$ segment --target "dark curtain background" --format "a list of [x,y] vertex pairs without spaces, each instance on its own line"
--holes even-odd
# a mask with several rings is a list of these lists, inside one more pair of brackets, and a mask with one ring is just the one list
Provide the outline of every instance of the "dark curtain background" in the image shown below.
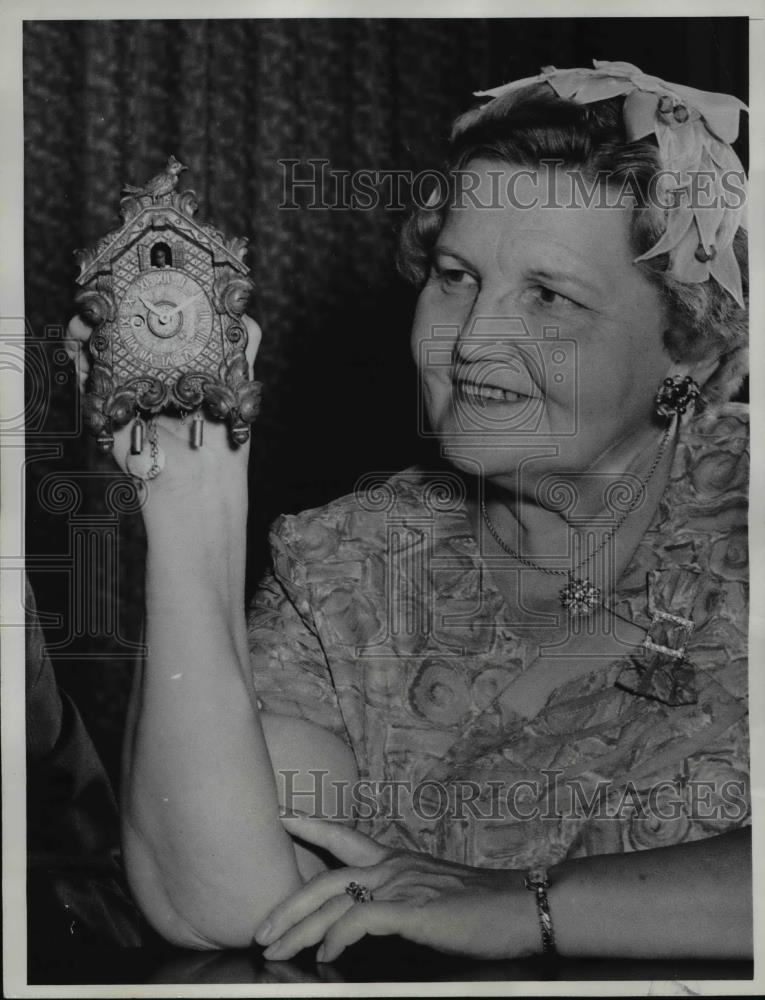
[[253,444],[250,587],[262,566],[265,528],[278,513],[321,504],[350,489],[363,471],[398,469],[418,458],[415,379],[407,348],[413,295],[395,275],[393,256],[401,211],[281,210],[282,173],[278,159],[327,159],[334,170],[416,169],[437,165],[451,118],[470,103],[472,91],[538,72],[542,65],[589,65],[592,58],[625,60],[666,79],[747,97],[747,20],[745,19],[298,20],[26,22],[24,35],[27,370],[27,563],[59,682],[75,699],[112,775],[116,775],[120,736],[140,618],[144,540],[139,516],[125,505],[114,468],[78,430],[74,380],[60,349],[60,335],[70,313],[76,271],[71,250],[90,245],[115,226],[122,183],[141,183],[160,170],[171,151],[190,168],[181,183],[198,191],[202,214],[228,233],[250,236],[249,264],[258,289],[250,310],[266,330],[257,368],[266,396]]

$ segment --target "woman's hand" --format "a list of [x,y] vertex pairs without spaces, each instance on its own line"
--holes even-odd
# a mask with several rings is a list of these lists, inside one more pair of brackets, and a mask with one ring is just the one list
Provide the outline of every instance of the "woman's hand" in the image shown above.
[[[540,941],[533,895],[525,889],[520,872],[481,869],[438,860],[426,854],[388,849],[370,838],[341,824],[302,816],[281,819],[286,829],[295,837],[328,850],[347,866],[320,874],[274,909],[256,932],[255,941],[268,946],[264,954],[267,959],[288,959],[304,948],[323,942],[317,953],[317,961],[332,962],[344,949],[366,935],[397,935],[444,952],[479,958],[517,958],[533,954]],[[344,890],[352,880],[372,890],[372,903],[356,903]]]
[[[203,446],[192,449],[190,441],[190,416],[181,424],[178,418],[163,414],[157,418],[158,442],[165,455],[164,467],[161,472],[149,485],[151,495],[177,498],[179,494],[186,498],[208,488],[219,491],[223,482],[231,488],[236,480],[245,482],[250,443],[241,446],[231,445],[227,424],[221,421],[205,420]],[[68,325],[64,346],[76,369],[80,392],[85,390],[90,367],[87,343],[93,331],[80,317],[74,317]],[[114,430],[113,456],[122,470],[127,472],[126,461],[129,454],[131,421],[126,426]],[[248,342],[246,353],[250,373],[261,341],[261,330],[257,323],[247,315],[242,319],[247,328]],[[145,439],[144,450],[150,446]]]

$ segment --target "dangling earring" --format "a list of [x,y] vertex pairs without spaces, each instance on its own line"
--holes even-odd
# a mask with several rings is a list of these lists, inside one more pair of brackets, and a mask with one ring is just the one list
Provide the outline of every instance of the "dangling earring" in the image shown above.
[[675,375],[664,379],[655,397],[655,410],[661,416],[668,419],[674,416],[683,414],[689,405],[700,396],[700,387],[692,377]]

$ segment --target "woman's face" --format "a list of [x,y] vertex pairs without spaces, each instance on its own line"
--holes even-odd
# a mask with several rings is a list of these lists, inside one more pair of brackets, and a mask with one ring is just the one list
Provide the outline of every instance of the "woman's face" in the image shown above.
[[[681,370],[664,350],[662,334],[668,323],[657,291],[633,264],[634,254],[629,245],[629,207],[586,207],[565,173],[558,176],[556,207],[547,207],[549,186],[539,174],[485,161],[474,161],[469,168],[479,179],[476,202],[450,210],[436,244],[431,273],[419,297],[413,329],[413,349],[420,372],[429,427],[439,437],[445,456],[460,468],[517,488],[515,474],[522,462],[529,489],[546,473],[581,473],[607,457],[607,464],[619,469],[658,432],[652,421],[654,395],[662,378]],[[490,191],[500,194],[490,206]]]

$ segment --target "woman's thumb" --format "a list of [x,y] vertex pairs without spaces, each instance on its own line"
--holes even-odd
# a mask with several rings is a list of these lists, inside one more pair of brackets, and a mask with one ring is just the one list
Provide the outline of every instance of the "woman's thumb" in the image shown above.
[[64,349],[70,359],[74,363],[80,391],[84,391],[90,368],[90,362],[86,346],[93,329],[85,324],[81,318],[76,316],[71,319],[67,327],[66,335],[63,342]]

